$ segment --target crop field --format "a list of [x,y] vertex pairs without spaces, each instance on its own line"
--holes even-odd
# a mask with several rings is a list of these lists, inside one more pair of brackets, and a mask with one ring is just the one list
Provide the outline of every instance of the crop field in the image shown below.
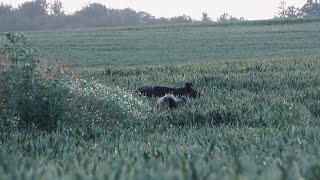
[[[43,52],[45,59],[52,63],[58,60],[66,63],[62,74],[57,75],[62,87],[71,92],[65,99],[70,107],[65,109],[70,116],[67,124],[50,132],[38,130],[24,131],[18,128],[8,131],[0,129],[0,179],[320,179],[320,50],[319,31],[320,21],[294,24],[265,25],[189,26],[158,27],[73,30],[49,32],[30,32],[26,33]],[[138,96],[133,93],[137,87],[144,85],[162,85],[180,87],[186,82],[192,82],[202,96],[195,99],[188,99],[186,106],[172,111],[159,111],[154,108],[157,99]],[[9,119],[2,119],[0,114],[1,125],[5,124]]]
[[262,60],[280,58],[313,56],[319,56],[320,36],[320,21],[313,22],[284,24],[280,25],[274,24],[250,25],[221,25],[203,26],[199,25],[187,26],[162,26],[134,28],[108,28],[80,30],[74,30],[47,32],[28,33],[38,46],[43,50],[46,57],[53,61],[61,61],[67,64],[72,65],[104,66],[172,64],[213,61],[232,60]]

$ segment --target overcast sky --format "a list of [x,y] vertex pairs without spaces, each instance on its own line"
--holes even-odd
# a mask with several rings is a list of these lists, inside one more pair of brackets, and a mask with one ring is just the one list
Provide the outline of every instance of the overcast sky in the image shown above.
[[[91,2],[98,2],[106,5],[112,8],[125,8],[129,7],[135,10],[140,11],[145,11],[157,17],[171,17],[185,14],[190,16],[195,19],[200,19],[203,11],[207,12],[209,16],[215,19],[223,13],[226,12],[234,16],[239,17],[243,17],[250,20],[259,19],[266,19],[273,18],[276,13],[278,9],[278,6],[281,0],[60,0],[63,2],[65,11],[68,13],[74,12],[76,10],[81,9],[81,7]],[[0,0],[1,2],[15,6],[29,0]],[[285,0],[289,5],[293,5],[300,6],[304,4],[307,0]],[[52,2],[54,0],[47,0],[48,2]]]

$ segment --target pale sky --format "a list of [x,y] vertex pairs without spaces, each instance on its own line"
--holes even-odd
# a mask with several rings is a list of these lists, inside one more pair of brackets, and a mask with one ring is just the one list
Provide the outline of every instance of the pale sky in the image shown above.
[[[107,7],[121,9],[129,7],[137,11],[145,11],[157,17],[172,17],[185,14],[190,16],[194,19],[201,19],[202,12],[207,12],[209,16],[215,20],[222,14],[225,12],[237,17],[243,17],[248,20],[263,19],[269,19],[274,17],[278,10],[278,6],[281,0],[61,0],[64,6],[64,10],[68,13],[71,13],[77,10],[81,9],[81,7],[92,2],[98,2],[106,5]],[[29,0],[0,0],[0,2],[13,5],[15,7],[19,4]],[[293,5],[300,6],[304,4],[308,0],[285,0],[288,5]],[[47,2],[51,2],[54,0],[47,0]]]

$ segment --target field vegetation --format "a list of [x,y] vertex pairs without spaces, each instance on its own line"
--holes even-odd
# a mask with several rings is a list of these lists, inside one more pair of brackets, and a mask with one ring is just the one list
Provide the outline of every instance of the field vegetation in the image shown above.
[[90,66],[112,66],[135,65],[178,64],[184,63],[215,61],[234,60],[255,60],[282,59],[294,57],[298,57],[302,58],[307,56],[316,57],[320,55],[318,48],[320,45],[319,32],[320,34],[320,21],[311,19],[307,20],[288,20],[260,21],[236,24],[229,23],[220,25],[186,25],[139,27],[117,28],[85,29],[63,31],[35,32],[27,33],[35,42],[38,47],[42,50],[45,56],[52,61],[62,61],[63,63],[75,66],[83,65]]
[[[320,65],[318,33],[319,22],[307,22],[281,25],[176,26],[118,29],[92,29],[74,31],[38,32],[27,33],[34,43],[24,36],[9,34],[0,41],[5,45],[1,54],[0,95],[1,100],[0,123],[0,179],[261,179],[320,179],[319,147],[320,131]],[[158,112],[154,108],[157,98],[147,98],[134,95],[135,89],[142,85],[153,85],[182,86],[186,81],[194,83],[194,88],[200,91],[202,96],[194,100],[189,99],[187,106],[177,110]],[[66,65],[55,64],[55,60],[66,62]]]

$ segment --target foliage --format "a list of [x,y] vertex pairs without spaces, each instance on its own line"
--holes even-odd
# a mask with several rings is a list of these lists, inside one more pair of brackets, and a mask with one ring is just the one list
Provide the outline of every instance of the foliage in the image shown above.
[[4,73],[4,77],[3,84],[5,84],[6,90],[2,91],[4,99],[3,102],[3,111],[11,112],[11,117],[4,117],[8,119],[12,118],[17,120],[16,125],[22,129],[29,129],[35,127],[42,130],[54,130],[57,128],[59,121],[65,120],[64,98],[67,93],[58,88],[58,82],[54,81],[46,82],[42,81],[41,76],[45,74],[38,73],[40,60],[39,52],[27,38],[23,35],[16,35],[9,32],[6,36],[8,42],[5,46],[5,53],[11,65]]
[[48,14],[48,5],[46,1],[47,0],[36,0],[34,1],[26,2],[20,5],[17,10],[16,13],[20,15],[21,16],[30,18],[34,18],[38,16],[44,16]]
[[203,12],[202,15],[202,20],[201,21],[205,23],[209,23],[213,21],[212,20],[209,16],[208,18],[208,14],[205,12]]
[[301,13],[303,17],[307,17],[308,18],[312,17],[315,18],[319,18],[320,16],[320,4],[317,2],[313,2],[312,0],[308,0],[306,4],[301,8]]
[[184,23],[189,23],[193,22],[192,18],[190,16],[186,15],[181,15],[183,16],[179,16],[170,18],[169,22],[173,24]]
[[83,9],[76,12],[75,11],[75,15],[92,16],[92,17],[105,16],[108,14],[108,8],[104,5],[97,3],[93,3],[88,5],[84,7],[83,8]]
[[239,19],[227,13],[223,13],[218,19],[218,22],[222,22],[233,21],[244,21],[244,18],[242,17]]
[[297,18],[301,17],[301,14],[300,9],[294,6],[289,6],[287,7],[285,2],[283,1],[282,1],[279,6],[278,9],[279,9],[278,16],[280,18]]
[[304,4],[301,8],[293,6],[286,6],[286,2],[282,1],[279,6],[279,8],[278,17],[281,18],[318,18],[320,17],[320,5],[317,1],[313,2],[312,0],[308,0],[306,4]]
[[0,6],[0,22],[2,25],[0,28],[0,32],[15,31],[24,31],[37,30],[69,28],[98,27],[130,26],[144,25],[165,24],[188,23],[195,22],[190,17],[185,15],[171,18],[156,18],[150,14],[142,11],[138,12],[129,8],[121,9],[114,9],[108,8],[104,5],[99,3],[91,3],[87,5],[80,10],[68,15],[63,12],[63,5],[60,0],[55,0],[51,5],[45,0],[37,0],[35,1],[29,1],[22,4],[16,9],[15,9],[8,5],[2,4]]
[[[63,5],[61,1],[57,0],[50,4],[45,0],[38,0],[34,1],[28,1],[21,4],[18,8],[14,8],[9,5],[0,4],[0,22],[3,26],[0,26],[0,32],[17,31],[48,30],[78,28],[107,27],[130,26],[158,25],[163,24],[198,24],[202,22],[206,24],[212,24],[212,20],[209,18],[207,13],[202,13],[202,21],[194,20],[190,16],[185,15],[169,18],[165,18],[163,17],[157,18],[149,13],[142,11],[138,12],[129,8],[121,9],[116,9],[108,8],[106,5],[98,3],[90,3],[72,14],[65,14],[63,10]],[[285,19],[304,18],[306,19],[319,17],[320,7],[319,3],[309,0],[306,4],[301,7],[290,6],[286,6],[286,2],[282,1],[279,7],[279,11],[277,15],[276,19]],[[237,18],[227,13],[223,13],[217,20],[217,23],[223,24],[228,23],[239,23],[246,24],[246,21],[243,17]],[[255,20],[251,23],[257,23]]]
[[64,15],[63,6],[62,2],[58,0],[55,0],[51,5],[52,14],[56,16],[60,15]]
[[5,16],[12,15],[13,14],[13,10],[12,6],[1,3],[0,6],[0,16]]
[[[104,27],[135,26],[173,24],[201,24],[201,22],[205,24],[212,24],[213,22],[211,18],[209,18],[207,13],[203,12],[201,21],[195,20],[189,16],[185,15],[169,18],[165,18],[163,17],[157,18],[149,13],[141,11],[139,12],[129,8],[119,9],[108,8],[106,5],[98,3],[90,3],[72,14],[65,14],[63,10],[63,5],[61,1],[57,0],[50,4],[45,0],[37,0],[35,1],[28,1],[22,4],[17,8],[12,8],[10,5],[0,4],[0,22],[3,26],[0,26],[0,32],[17,31],[48,30],[77,28]],[[288,7],[284,1],[281,2],[276,19],[288,19],[303,18],[307,19],[312,18],[318,18],[320,10],[319,3],[309,0],[306,4],[301,7],[289,6]],[[223,13],[217,20],[217,24],[234,23],[239,23],[246,24],[247,22],[243,17],[237,18],[227,13]],[[261,21],[254,21],[251,23],[261,23]],[[282,24],[288,22],[283,20]],[[273,22],[272,20],[267,22]]]

